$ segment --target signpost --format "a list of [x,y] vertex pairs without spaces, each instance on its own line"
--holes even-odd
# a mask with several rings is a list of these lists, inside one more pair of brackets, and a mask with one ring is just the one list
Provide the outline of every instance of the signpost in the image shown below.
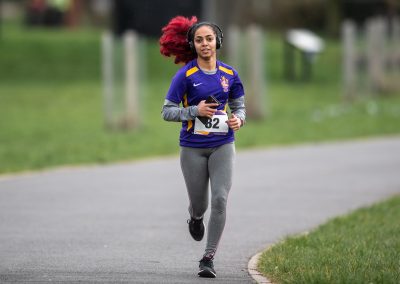
[[292,80],[296,78],[295,73],[295,64],[296,60],[295,53],[296,50],[300,51],[302,58],[302,80],[310,80],[312,73],[312,65],[315,59],[315,56],[319,53],[324,49],[324,41],[319,37],[310,31],[303,29],[292,29],[287,32],[285,39],[284,65],[285,73],[286,78]]

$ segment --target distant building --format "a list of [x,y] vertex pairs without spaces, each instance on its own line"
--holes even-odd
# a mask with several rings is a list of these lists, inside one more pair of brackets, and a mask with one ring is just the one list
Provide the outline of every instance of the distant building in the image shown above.
[[161,27],[165,26],[169,21],[172,18],[177,15],[190,16],[195,15],[200,19],[202,1],[196,0],[134,0],[113,0],[113,22],[114,30],[118,35],[128,29],[133,29],[143,34],[150,36],[159,37],[161,34]]

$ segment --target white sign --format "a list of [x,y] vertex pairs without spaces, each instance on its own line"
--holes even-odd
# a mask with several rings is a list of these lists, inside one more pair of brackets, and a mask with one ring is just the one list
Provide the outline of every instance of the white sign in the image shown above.
[[288,31],[287,35],[287,39],[288,43],[289,43],[295,47],[305,52],[313,53],[317,53],[321,52],[324,47],[324,41],[319,37],[313,33],[307,30],[301,29],[293,29]]
[[196,117],[195,121],[195,125],[194,132],[196,134],[204,135],[208,135],[210,133],[225,135],[229,130],[229,128],[227,122],[228,118],[227,114],[218,114],[213,116],[211,117],[213,118],[206,118],[202,119],[203,121]]

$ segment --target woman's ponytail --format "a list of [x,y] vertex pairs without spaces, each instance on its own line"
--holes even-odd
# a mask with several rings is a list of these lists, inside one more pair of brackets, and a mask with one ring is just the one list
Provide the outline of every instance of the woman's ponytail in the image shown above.
[[197,22],[197,18],[193,15],[191,19],[181,16],[177,16],[170,20],[170,21],[166,26],[161,29],[163,33],[159,40],[160,48],[160,53],[165,56],[170,57],[172,56],[175,57],[174,64],[182,63],[186,63],[196,58],[196,54],[191,50],[188,42],[187,41],[187,33],[191,26]]

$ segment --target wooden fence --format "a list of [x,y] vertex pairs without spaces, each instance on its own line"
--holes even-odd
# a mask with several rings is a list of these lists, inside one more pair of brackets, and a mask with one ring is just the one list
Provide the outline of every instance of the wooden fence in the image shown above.
[[352,100],[363,94],[369,94],[380,95],[389,93],[400,90],[400,22],[398,18],[391,21],[382,17],[369,19],[366,23],[364,27],[358,27],[351,21],[345,21],[342,25],[342,56],[343,91],[345,99]]

